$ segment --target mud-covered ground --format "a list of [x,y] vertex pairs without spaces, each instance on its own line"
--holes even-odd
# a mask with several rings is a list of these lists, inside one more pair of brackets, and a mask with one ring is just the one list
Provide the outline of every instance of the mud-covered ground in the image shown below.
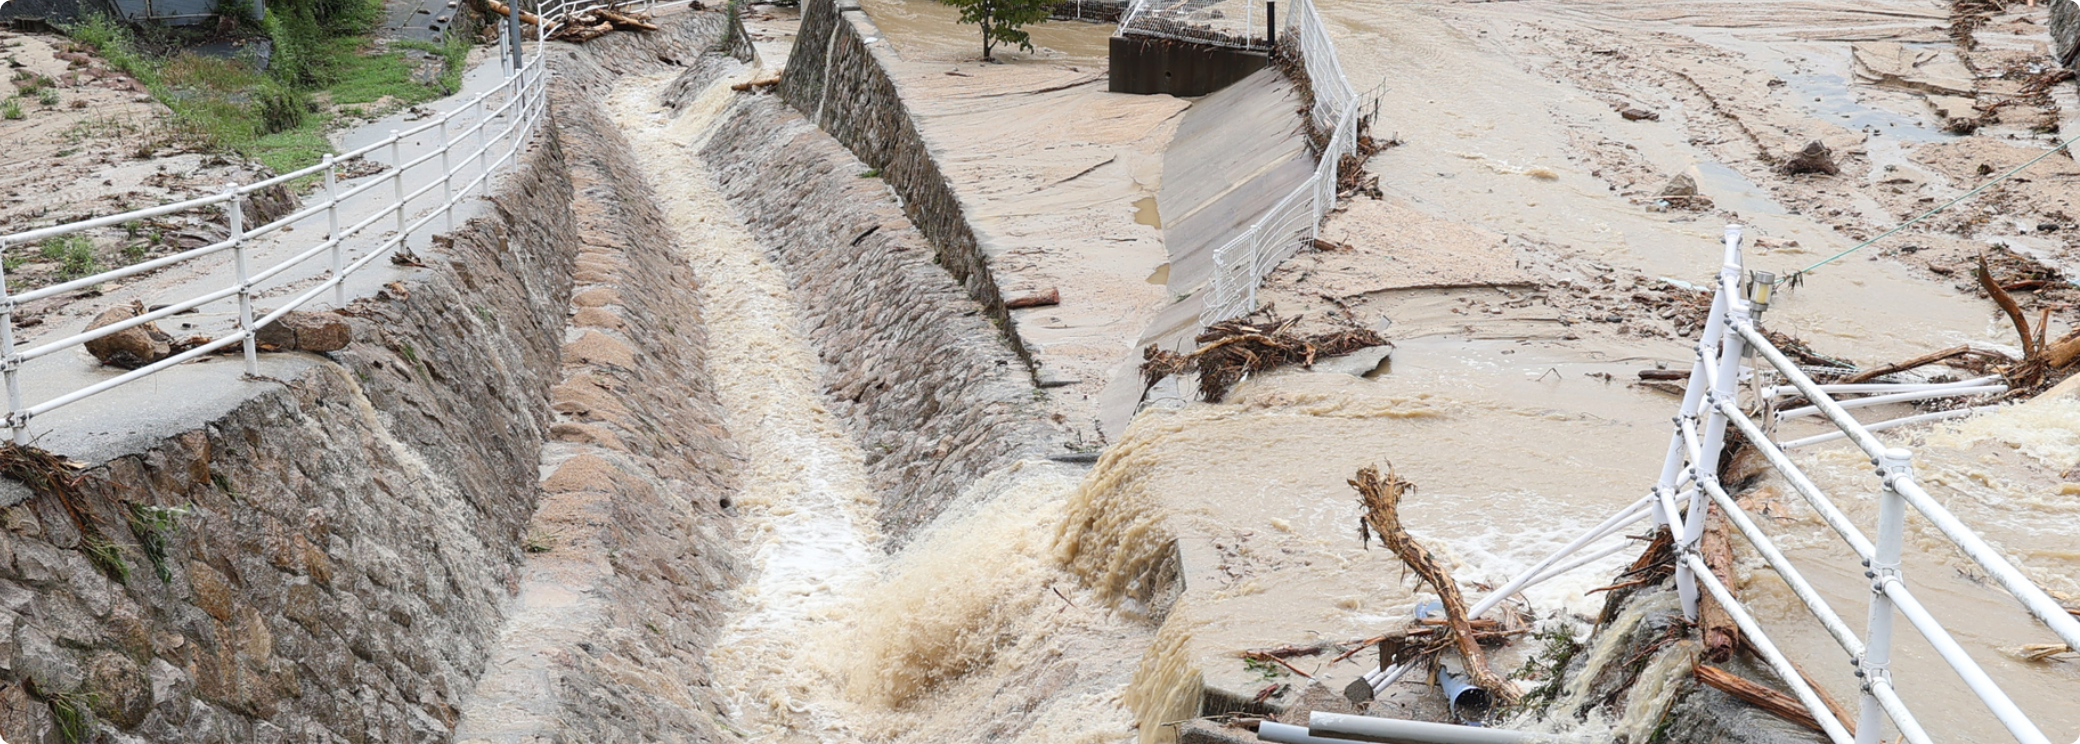
[[[1724,223],[1747,224],[1749,265],[1786,276],[1906,222],[2045,153],[2072,115],[2073,88],[2049,57],[2046,7],[1975,5],[1954,9],[1931,2],[1845,3],[1331,3],[1323,10],[1348,33],[1339,48],[1353,84],[1381,97],[1375,135],[1402,140],[1369,165],[1384,187],[1384,205],[1359,196],[1323,232],[1350,249],[1302,255],[1270,282],[1287,309],[1387,313],[1400,288],[1500,285],[1506,289],[1456,293],[1466,304],[1454,316],[1516,318],[1549,326],[1539,336],[1687,336],[1694,330],[1688,290],[1661,277],[1702,285],[1717,266],[1712,245]],[[1968,269],[1982,252],[2030,315],[2049,307],[2055,336],[2077,319],[2070,273],[2080,269],[2071,234],[2080,165],[2060,152],[1979,193],[1811,274],[1789,289],[1778,324],[1843,357],[1872,365],[1957,340],[2017,346],[2016,337],[1988,324],[1995,312]],[[1837,173],[1795,173],[1788,166],[1814,141],[1827,148]],[[1440,234],[1419,242],[1372,234],[1382,222],[1426,224]],[[1476,94],[1441,102],[1447,85],[1463,85]]]

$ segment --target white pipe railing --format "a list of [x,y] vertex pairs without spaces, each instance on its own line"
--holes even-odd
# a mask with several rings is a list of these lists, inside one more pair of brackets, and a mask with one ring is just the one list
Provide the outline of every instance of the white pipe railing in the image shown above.
[[[6,272],[0,268],[0,376],[5,376],[7,424],[16,444],[27,444],[32,418],[233,345],[242,345],[245,373],[258,373],[256,332],[330,291],[334,305],[346,305],[346,279],[402,246],[438,218],[446,231],[455,228],[454,209],[465,200],[489,196],[494,174],[515,164],[547,112],[546,86],[552,74],[539,43],[555,33],[570,14],[601,7],[632,5],[591,0],[558,0],[538,10],[545,23],[531,33],[538,52],[530,56],[520,53],[526,34],[510,23],[502,35],[509,54],[501,54],[504,81],[431,119],[346,152],[326,155],[317,164],[246,184],[231,184],[223,192],[128,212],[0,235],[0,255],[50,239],[198,210],[223,210],[228,237],[204,246],[27,291],[8,293]],[[77,387],[32,405],[24,402],[21,377],[28,362],[151,322],[234,298],[238,302],[235,332],[130,371]],[[21,349],[15,316],[24,303],[63,295],[129,277],[196,261],[232,251],[233,283],[167,302],[149,312],[99,328],[46,339]],[[320,176],[319,200],[260,226],[246,226],[243,205],[246,195]],[[253,267],[255,240],[279,233],[324,214],[324,235],[311,246],[265,266]],[[320,255],[329,255],[324,280],[256,318],[254,303],[266,290],[281,291],[289,287],[264,285]],[[385,152],[390,166],[384,174],[341,188],[344,163]],[[429,150],[406,155],[406,143],[429,131],[436,137]],[[632,3],[652,11],[686,4],[687,0]],[[340,226],[343,209],[369,212],[344,228]],[[416,208],[412,205],[437,190],[439,203]],[[425,185],[407,190],[406,178],[427,178]],[[386,183],[389,187],[386,197],[374,197]],[[390,221],[387,233],[375,226]],[[366,249],[356,257],[349,248]]]
[[[1981,407],[1908,416],[1877,424],[1858,423],[1829,393],[1897,392],[1889,402],[1928,399],[1934,391],[1953,397],[1997,392],[1996,376],[1938,384],[1896,385],[1883,384],[1819,385],[1777,349],[1755,324],[1756,307],[1741,295],[1740,229],[1729,225],[1720,275],[1705,330],[1694,350],[1696,358],[1658,484],[1647,494],[1480,601],[1470,612],[1477,617],[1520,589],[1612,553],[1607,550],[1554,567],[1561,559],[1649,515],[1674,534],[1678,556],[1676,577],[1686,617],[1697,620],[1699,596],[1710,595],[1726,609],[1755,651],[1810,712],[1829,740],[1839,744],[1877,744],[1887,720],[1907,743],[1926,744],[1932,740],[1896,690],[1891,664],[1894,618],[1904,616],[2018,742],[2050,744],[2044,734],[1913,594],[1902,574],[1906,513],[1911,506],[2066,644],[2080,649],[2080,622],[1928,493],[1913,475],[1910,451],[1885,445],[1871,432],[1887,427],[1986,410]],[[1730,424],[1865,564],[1872,594],[1864,635],[1860,637],[1717,479],[1720,442]],[[1859,714],[1852,730],[1823,703],[1823,698],[1707,564],[1698,549],[1705,519],[1715,505],[1857,667],[1861,690]],[[1831,437],[1851,439],[1871,457],[1880,481],[1875,543],[1864,534],[1824,491],[1785,454],[1785,449],[1822,440],[1821,436],[1779,443],[1741,408],[1737,397],[1743,358],[1752,350],[1786,383],[1759,389],[1764,399],[1802,394],[1818,414],[1837,426]],[[1414,662],[1382,667],[1363,676],[1377,695],[1414,668]]]
[[[1911,505],[2059,637],[2072,644],[2080,640],[2080,623],[1975,533],[1930,497],[1914,478],[1909,451],[1886,446],[1871,432],[1888,426],[1961,414],[1946,411],[1866,425],[1849,415],[1847,408],[1947,397],[1959,397],[2006,391],[2006,387],[1985,378],[1945,384],[1901,386],[1838,385],[1826,390],[1772,345],[1753,320],[1756,309],[1742,295],[1738,226],[1730,226],[1711,319],[1700,344],[1684,410],[1677,419],[1660,493],[1669,488],[1671,474],[1680,468],[1698,482],[1709,500],[1696,500],[1679,519],[1670,505],[1656,512],[1665,526],[1678,531],[1678,583],[1686,616],[1695,621],[1700,587],[1724,605],[1756,650],[1807,708],[1832,741],[1874,744],[1887,718],[1910,743],[1930,740],[1896,693],[1890,663],[1894,612],[1908,619],[2018,742],[2050,744],[2038,728],[1912,594],[1901,573],[1906,507]],[[1713,433],[1729,423],[1738,430],[1866,563],[1873,597],[1864,638],[1857,635],[1715,479],[1719,440]],[[1701,524],[1715,504],[1857,666],[1862,682],[1862,704],[1853,735],[1820,703],[1816,692],[1704,562],[1696,547]],[[1871,456],[1881,481],[1875,543],[1869,540],[1782,451],[1831,438],[1849,438]],[[1805,396],[1811,405],[1775,416],[1775,420],[1818,414],[1838,428],[1831,434],[1778,443],[1740,408],[1737,399],[1740,361],[1751,349],[1789,384],[1763,389],[1765,397],[1780,397],[1788,390]],[[1703,422],[1688,404],[1701,387],[1706,405]],[[1833,400],[1831,393],[1887,393],[1847,402]]]

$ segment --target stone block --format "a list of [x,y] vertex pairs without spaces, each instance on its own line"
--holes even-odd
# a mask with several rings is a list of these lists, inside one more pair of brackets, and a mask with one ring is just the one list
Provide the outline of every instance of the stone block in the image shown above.
[[328,312],[291,311],[275,321],[258,329],[255,335],[256,342],[283,351],[331,352],[346,348],[352,340],[351,328],[341,316]]
[[59,744],[60,738],[55,721],[47,704],[31,695],[23,684],[0,685],[0,732],[5,732],[8,741],[14,744]]

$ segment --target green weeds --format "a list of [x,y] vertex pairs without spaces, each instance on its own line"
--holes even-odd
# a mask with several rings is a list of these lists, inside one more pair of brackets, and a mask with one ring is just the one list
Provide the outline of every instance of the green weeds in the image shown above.
[[48,701],[53,717],[56,721],[60,738],[65,744],[82,744],[89,740],[94,719],[93,708],[94,699],[92,694],[87,692],[69,692],[50,695]]
[[182,52],[163,57],[149,55],[131,27],[107,16],[92,16],[66,29],[75,41],[95,49],[112,67],[133,76],[173,112],[173,135],[179,140],[198,149],[235,152],[260,161],[281,173],[317,162],[332,149],[324,134],[342,106],[358,113],[423,103],[456,90],[470,41],[457,37],[443,43],[397,42],[394,47],[423,51],[443,59],[442,74],[429,84],[415,81],[405,51],[377,51],[371,33],[381,9],[381,0],[276,0],[254,29],[270,38],[273,51],[268,71],[260,71],[250,58],[225,59]]
[[69,281],[99,273],[103,268],[96,255],[92,240],[78,233],[48,238],[39,243],[40,255],[46,260],[60,263],[59,281]]
[[131,503],[129,519],[131,530],[162,583],[171,583],[172,575],[167,563],[167,551],[170,538],[179,530],[179,520],[187,514],[187,510],[180,507],[165,507]]

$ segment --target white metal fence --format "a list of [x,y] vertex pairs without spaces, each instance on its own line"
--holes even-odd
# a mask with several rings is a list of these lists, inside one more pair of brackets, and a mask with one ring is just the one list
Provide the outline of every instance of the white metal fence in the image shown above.
[[[1946,396],[1966,396],[2006,390],[1991,377],[1943,386],[1905,385],[1891,391],[1878,386],[1822,386],[1772,344],[1756,324],[1757,301],[1767,302],[1769,281],[1751,283],[1752,297],[1743,295],[1739,226],[1728,226],[1715,296],[1664,466],[1654,491],[1656,519],[1675,532],[1680,558],[1676,576],[1687,616],[1696,619],[1699,588],[1712,595],[1734,617],[1749,643],[1806,706],[1833,742],[1875,744],[1887,719],[1907,741],[1919,744],[1931,740],[1897,693],[1890,667],[1895,620],[1904,616],[2016,740],[2028,744],[2050,744],[2048,739],[1924,606],[1909,587],[1901,570],[1907,510],[1909,506],[2067,645],[2080,649],[2080,622],[1924,489],[1913,472],[1911,451],[1886,444],[1847,411],[1852,407]],[[1735,427],[1865,564],[1873,597],[1861,638],[1801,574],[1751,516],[1727,494],[1715,476],[1727,426]],[[1855,665],[1863,688],[1857,722],[1837,721],[1816,692],[1706,564],[1696,549],[1711,507],[1716,506],[1786,584]],[[1786,448],[1824,440],[1812,437],[1780,444],[1741,408],[1737,393],[1743,358],[1751,351],[1768,365],[1752,373],[1778,375],[1788,386],[1807,398],[1811,405],[1777,414],[1778,419],[1817,414],[1825,418],[1870,458],[1876,469],[1879,508],[1874,542],[1783,452]],[[1692,501],[1688,513],[1679,513],[1675,500],[1679,492],[1702,493],[1710,502]],[[1852,392],[1872,395],[1846,403],[1833,396]]]
[[[2006,389],[1995,377],[1936,384],[1819,384],[1772,344],[1757,325],[1756,314],[1767,300],[1768,280],[1748,284],[1752,297],[1743,293],[1739,226],[1729,226],[1714,297],[1659,480],[1650,492],[1483,599],[1471,612],[1479,616],[1521,589],[1633,547],[1625,542],[1584,555],[1575,555],[1650,516],[1671,530],[1678,556],[1676,582],[1687,618],[1697,620],[1700,591],[1710,594],[1732,615],[1750,647],[1795,694],[1835,744],[1877,744],[1887,720],[1909,744],[1932,741],[1898,693],[1891,667],[1895,621],[1904,616],[2017,742],[2051,744],[2044,734],[1918,600],[1901,571],[1909,506],[2062,642],[2080,650],[2080,622],[1921,486],[1911,465],[1912,452],[1882,442],[1871,432],[1897,425],[1970,413],[1969,408],[1863,424],[1848,409],[1893,402],[1996,393]],[[1727,493],[1716,476],[1727,427],[1732,426],[1765,459],[1863,563],[1873,597],[1861,637],[1821,595],[1748,512]],[[1860,681],[1860,708],[1855,722],[1837,720],[1813,686],[1705,562],[1697,549],[1711,509],[1718,509],[1848,656]],[[1876,465],[1878,509],[1874,541],[1784,452],[1791,448],[1839,438],[1849,438]],[[1822,415],[1838,429],[1833,434],[1780,442],[1741,408],[1738,383],[1774,374],[1783,384],[1760,388],[1760,398],[1771,400],[1795,393],[1811,405],[1769,414],[1771,421]],[[1399,665],[1370,672],[1365,678],[1379,692],[1407,673],[1414,665]],[[1762,364],[1745,369],[1742,362],[1752,352]],[[1844,402],[1832,396],[1850,394],[1867,396]]]
[[[0,256],[37,247],[40,242],[108,230],[174,215],[188,215],[213,224],[221,214],[224,237],[210,244],[96,274],[22,292],[8,292],[5,271],[0,272],[0,373],[5,378],[8,425],[17,444],[27,444],[34,417],[206,355],[242,344],[246,374],[257,374],[256,331],[331,292],[334,306],[345,306],[347,277],[392,253],[440,219],[441,229],[453,229],[454,209],[466,199],[489,196],[494,174],[513,164],[546,112],[546,86],[550,73],[543,54],[524,55],[517,70],[511,63],[515,33],[507,31],[504,79],[492,88],[418,124],[371,143],[323,159],[316,165],[249,184],[230,184],[221,193],[163,205],[0,236]],[[26,402],[21,381],[27,364],[125,330],[220,303],[237,303],[233,332],[130,371],[66,386],[42,401]],[[90,330],[18,343],[16,315],[25,303],[89,290],[111,282],[171,268],[205,275],[223,269],[227,253],[231,276],[224,286],[203,291],[183,285],[186,297],[158,297],[148,313]],[[264,224],[249,225],[242,206],[249,194],[302,183],[305,179],[322,179],[322,185],[300,209]],[[558,19],[610,3],[567,0],[543,5],[541,27],[520,35],[542,39],[558,30]],[[388,164],[383,174],[343,181],[343,173],[361,159]],[[322,235],[306,246],[289,234],[298,226]],[[255,300],[286,297],[264,314],[255,310]],[[314,287],[312,261],[326,261]],[[632,4],[651,9],[682,3]]]
[[1121,30],[1126,34],[1245,49],[1267,50],[1272,43],[1270,28],[1275,19],[1267,17],[1275,11],[1262,0],[1139,0],[1131,3],[1121,21]]
[[[1339,165],[1344,157],[1356,151],[1359,116],[1358,97],[1342,71],[1336,50],[1311,0],[1290,0],[1286,17],[1287,38],[1296,40],[1315,97],[1309,115],[1316,130],[1330,133],[1314,173],[1246,230],[1215,250],[1213,275],[1203,297],[1202,324],[1208,324],[1248,314],[1256,308],[1256,292],[1260,281],[1280,264],[1314,239],[1322,218],[1336,206]],[[1137,12],[1145,5],[1136,3]]]

